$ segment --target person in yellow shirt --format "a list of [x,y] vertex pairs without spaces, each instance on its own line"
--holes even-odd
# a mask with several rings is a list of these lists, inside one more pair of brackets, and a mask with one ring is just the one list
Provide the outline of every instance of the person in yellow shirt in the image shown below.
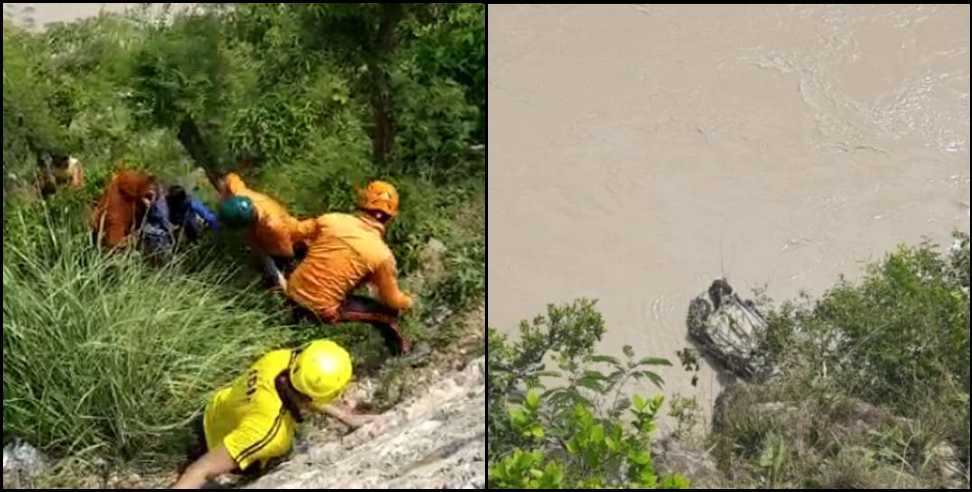
[[[300,222],[292,233],[292,239],[307,242],[307,255],[288,278],[280,284],[288,297],[300,307],[327,323],[352,322],[368,322],[379,328],[390,342],[394,343],[403,354],[411,351],[411,342],[401,334],[398,324],[400,312],[412,308],[413,300],[398,287],[395,257],[383,238],[389,223],[399,213],[399,195],[393,185],[377,180],[359,192],[358,214],[328,213],[317,218]],[[349,294],[365,283],[375,287],[380,301]]]
[[298,222],[281,203],[262,193],[250,189],[236,173],[230,173],[223,179],[221,194],[220,220],[232,228],[246,228],[246,242],[259,260],[268,281],[274,285],[280,284],[283,279],[283,272],[295,256],[295,242],[292,237],[292,232],[296,227]]
[[292,450],[296,430],[306,411],[321,411],[355,428],[374,420],[374,416],[354,415],[349,411],[331,403],[339,398],[352,376],[352,362],[349,353],[332,341],[317,340],[295,350],[278,350],[266,354],[230,385],[218,391],[209,401],[202,420],[203,453],[186,470],[173,488],[182,489],[197,489],[223,474],[263,469],[270,461],[287,455]]

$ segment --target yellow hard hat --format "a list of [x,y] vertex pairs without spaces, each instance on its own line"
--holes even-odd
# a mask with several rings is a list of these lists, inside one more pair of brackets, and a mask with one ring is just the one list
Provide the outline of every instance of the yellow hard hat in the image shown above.
[[291,381],[295,389],[305,396],[311,399],[314,406],[320,406],[328,403],[338,397],[349,382],[352,376],[352,363],[350,355],[345,349],[332,341],[320,340],[307,344],[300,350],[294,363],[290,370]]
[[392,217],[398,216],[399,207],[399,196],[397,191],[394,186],[389,183],[382,181],[373,181],[364,189],[358,191],[358,208],[365,210],[373,210],[380,211]]

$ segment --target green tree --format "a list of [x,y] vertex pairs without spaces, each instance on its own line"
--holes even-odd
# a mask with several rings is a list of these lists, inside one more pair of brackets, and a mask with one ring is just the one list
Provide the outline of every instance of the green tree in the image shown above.
[[228,152],[222,128],[232,112],[253,93],[252,77],[239,66],[234,66],[223,34],[224,24],[218,12],[208,12],[201,15],[178,15],[172,23],[152,23],[145,26],[147,32],[145,44],[133,57],[133,94],[131,99],[140,122],[146,126],[176,129],[179,141],[197,164],[205,168],[211,181],[216,184],[223,170],[222,156],[226,156]]

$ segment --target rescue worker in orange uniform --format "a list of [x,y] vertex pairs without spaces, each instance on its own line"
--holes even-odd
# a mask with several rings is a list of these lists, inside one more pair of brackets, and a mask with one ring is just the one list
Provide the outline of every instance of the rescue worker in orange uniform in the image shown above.
[[295,256],[295,243],[291,233],[296,229],[298,222],[281,203],[266,195],[250,189],[236,173],[230,173],[224,178],[222,188],[222,202],[220,210],[220,220],[231,227],[247,227],[246,241],[260,262],[268,281],[275,285],[283,283],[283,276],[281,271]]
[[[381,329],[387,340],[403,353],[411,352],[411,342],[401,334],[398,324],[400,313],[412,307],[413,300],[398,287],[395,257],[383,238],[390,221],[399,213],[399,196],[393,185],[376,180],[359,192],[358,214],[328,213],[316,219],[301,221],[291,235],[294,240],[307,242],[307,254],[297,268],[281,286],[291,300],[328,324],[343,322],[367,322]],[[366,283],[375,287],[380,301],[348,294]]]
[[141,225],[141,221],[156,195],[154,178],[140,171],[124,170],[116,173],[96,207],[91,217],[90,224],[97,242],[109,248],[120,248],[130,243],[132,235]]

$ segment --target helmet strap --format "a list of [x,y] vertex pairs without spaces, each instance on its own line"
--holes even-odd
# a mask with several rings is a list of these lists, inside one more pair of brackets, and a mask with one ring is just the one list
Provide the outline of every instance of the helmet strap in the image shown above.
[[296,400],[300,397],[300,393],[294,388],[289,376],[290,372],[289,368],[280,373],[275,379],[275,386],[279,397],[280,397],[284,407],[293,417],[297,423],[303,423],[303,416],[299,406]]

